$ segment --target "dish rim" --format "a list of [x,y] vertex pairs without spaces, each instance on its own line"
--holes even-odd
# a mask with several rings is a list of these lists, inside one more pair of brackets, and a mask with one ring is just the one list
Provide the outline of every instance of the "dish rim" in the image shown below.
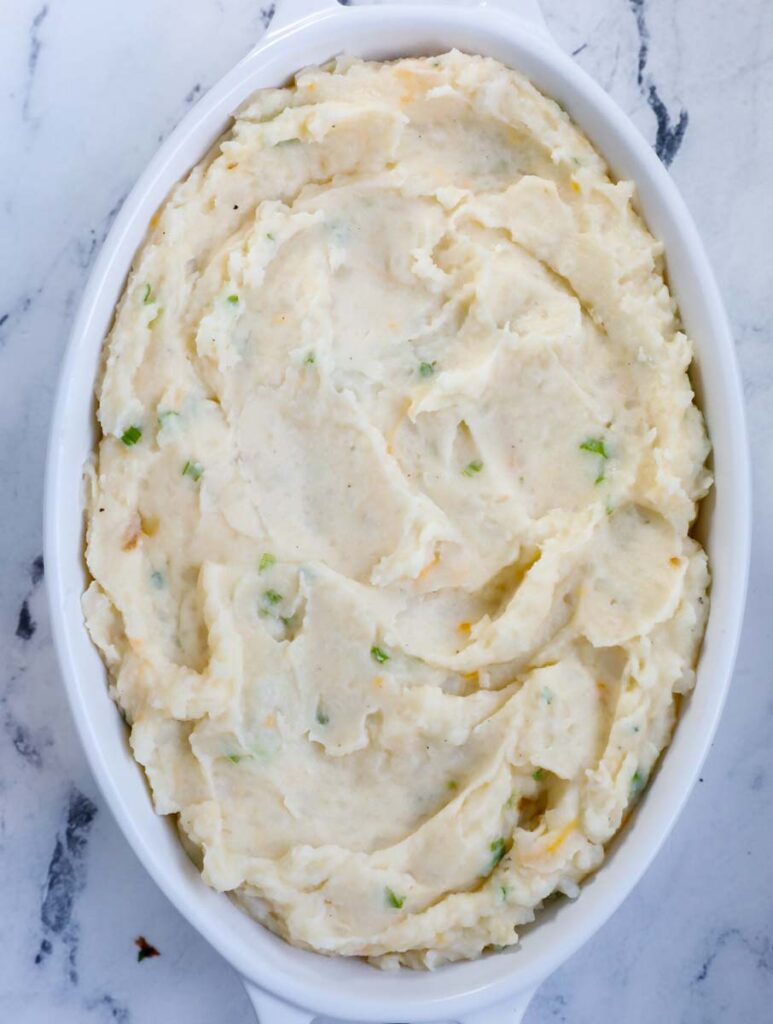
[[[728,689],[743,617],[750,545],[751,487],[742,393],[729,325],[698,233],[672,180],[633,125],[593,81],[534,23],[492,6],[473,8],[430,4],[345,7],[306,1],[289,21],[272,31],[184,117],[137,181],[107,237],[86,286],[60,372],[47,456],[44,520],[46,576],[54,641],[73,716],[93,774],[116,820],[144,866],[175,906],[245,978],[291,1003],[343,1018],[376,1021],[407,1015],[416,1022],[463,1014],[534,988],[578,948],[612,915],[651,863],[685,803],[711,743]],[[492,48],[519,54],[521,61],[504,61],[533,79],[553,77],[568,93],[536,83],[545,94],[558,98],[617,172],[628,162],[641,171],[635,178],[648,225],[657,237],[675,236],[666,246],[671,280],[693,277],[702,290],[702,310],[712,341],[697,337],[688,316],[684,317],[695,343],[700,375],[712,366],[708,390],[720,394],[719,411],[707,412],[717,464],[717,505],[732,528],[724,531],[735,565],[735,576],[721,580],[723,602],[716,610],[713,592],[706,637],[712,629],[711,664],[699,663],[697,688],[680,718],[673,741],[628,833],[607,859],[596,876],[583,884],[580,897],[528,934],[514,951],[476,961],[462,961],[425,976],[402,972],[388,984],[367,985],[376,995],[342,990],[336,961],[292,948],[257,925],[263,936],[253,935],[250,950],[213,914],[210,890],[194,898],[183,864],[165,862],[119,785],[119,757],[131,756],[125,746],[108,751],[96,731],[97,713],[86,698],[93,662],[76,651],[74,636],[86,633],[78,601],[85,575],[73,573],[72,538],[64,534],[73,517],[61,513],[80,488],[80,474],[73,480],[71,454],[79,407],[90,404],[94,381],[93,365],[104,340],[106,296],[123,280],[152,215],[161,183],[165,194],[180,177],[179,162],[198,163],[203,137],[218,138],[229,121],[226,110],[233,111],[278,64],[290,71],[311,62],[299,58],[327,46],[331,57],[349,39],[367,40],[366,50],[396,51],[382,43],[389,39],[457,38],[457,47],[472,52],[461,40],[488,37]],[[550,945],[539,937],[554,921],[563,923]],[[263,942],[281,943],[288,955],[269,956]],[[498,960],[499,968],[485,972],[467,968]],[[720,412],[724,412],[721,444],[715,440]],[[318,961],[312,969],[299,963],[309,957]],[[450,984],[466,972],[468,984]],[[677,751],[684,774],[676,777]],[[596,141],[606,131],[609,146]],[[724,611],[721,625],[711,618]]]

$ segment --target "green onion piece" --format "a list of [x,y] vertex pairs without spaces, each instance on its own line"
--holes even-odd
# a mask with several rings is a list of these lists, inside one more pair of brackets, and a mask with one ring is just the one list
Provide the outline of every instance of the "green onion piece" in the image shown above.
[[401,909],[405,902],[405,896],[398,895],[389,887],[385,887],[385,895],[387,903],[394,909]]
[[304,365],[313,365],[315,362],[315,354],[313,351],[308,354],[304,360]]
[[641,769],[637,769],[634,773],[631,780],[631,796],[635,797],[639,795],[643,789],[646,783],[646,775]]
[[239,301],[239,296],[236,294],[232,294],[227,297],[227,301],[231,304],[236,305]]
[[275,237],[273,233],[269,232],[266,233],[266,238],[271,241],[275,241]]
[[281,602],[283,598],[281,594],[274,590],[270,589],[263,593],[263,598],[268,604],[275,605]]
[[275,564],[276,560],[275,556],[268,552],[262,554],[258,564],[258,571],[263,572]]
[[150,283],[146,283],[143,296],[143,304],[150,304],[153,300],[152,289]]
[[301,140],[297,138],[290,138],[278,141],[275,145],[275,147],[288,145],[299,144]]
[[419,368],[419,372],[422,378],[428,377],[434,374],[436,365],[436,361],[431,362],[421,361]]
[[227,758],[230,762],[234,764],[238,764],[246,755],[229,754],[228,753]]
[[454,779],[449,779],[447,783],[447,788],[452,791],[456,791],[458,788],[458,782]]
[[319,724],[324,726],[328,724],[330,720],[329,716],[324,709],[323,705],[321,703],[317,705],[316,716],[316,720]]
[[156,314],[148,323],[148,327],[151,328],[156,324],[164,312],[163,307],[158,307]]
[[491,861],[491,869],[497,866],[504,856],[506,851],[505,848],[505,839],[500,837],[490,843],[490,848],[492,856]]
[[479,460],[473,460],[462,471],[464,476],[471,477],[480,472],[483,468],[483,462]]
[[381,647],[373,645],[370,651],[371,656],[377,663],[382,664],[389,660],[389,656]]
[[498,894],[501,901],[504,902],[506,901],[509,893],[509,888],[503,884],[498,887]]
[[598,485],[604,482],[605,478],[605,476],[603,472],[601,472],[595,479],[593,484]]
[[579,445],[579,449],[598,455],[604,459],[608,459],[609,455],[606,449],[604,441],[602,438],[589,438]]
[[533,780],[539,782],[544,778],[545,774],[544,769],[540,767],[535,770],[532,774]]
[[182,475],[187,476],[196,481],[200,479],[203,473],[203,467],[199,462],[193,461],[188,461],[183,468]]
[[131,426],[122,434],[121,438],[122,442],[128,447],[135,445],[140,439],[142,435],[142,430],[136,426]]

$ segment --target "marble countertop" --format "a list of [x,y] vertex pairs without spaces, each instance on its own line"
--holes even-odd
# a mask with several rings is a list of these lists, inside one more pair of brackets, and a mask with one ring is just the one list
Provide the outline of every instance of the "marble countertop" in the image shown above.
[[[0,909],[8,938],[0,966],[0,1019],[21,1024],[117,1021],[252,1024],[254,1016],[237,976],[171,907],[139,865],[103,803],[78,745],[57,673],[45,605],[41,533],[44,452],[57,370],[81,291],[97,251],[135,178],[185,110],[252,45],[274,13],[269,0],[133,0],[129,4],[99,0],[18,0],[4,9],[0,48],[0,120],[5,158],[0,166],[0,521],[0,728]],[[527,1024],[611,1024],[769,1022],[773,1003],[773,628],[773,530],[773,310],[770,275],[773,228],[773,20],[769,0],[572,0],[541,0],[555,36],[631,116],[668,165],[696,218],[726,296],[744,375],[755,470],[756,527],[749,603],[741,651],[726,713],[700,782],[665,848],[632,896],[595,939],[543,985],[526,1016]],[[162,955],[138,961],[137,937],[144,936]]]

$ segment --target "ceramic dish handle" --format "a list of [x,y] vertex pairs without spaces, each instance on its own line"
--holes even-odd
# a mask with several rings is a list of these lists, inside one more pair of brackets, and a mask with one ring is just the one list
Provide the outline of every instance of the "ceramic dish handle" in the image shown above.
[[530,1003],[537,990],[533,989],[526,993],[522,993],[509,1000],[459,1018],[459,1024],[521,1024]]
[[242,979],[247,994],[255,1010],[258,1024],[309,1024],[317,1014],[285,1002],[259,988],[246,980]]
[[[318,1014],[285,1002],[244,980],[246,992],[255,1010],[258,1024],[310,1024]],[[525,994],[521,994],[506,1002],[458,1018],[455,1024],[520,1024],[535,992],[533,990]]]
[[[266,35],[278,34],[288,28],[308,19],[338,10],[343,6],[338,0],[280,0]],[[540,6],[540,0],[453,0],[455,5],[492,8],[511,16],[519,18],[540,34],[551,40]],[[442,6],[444,0],[429,0]]]

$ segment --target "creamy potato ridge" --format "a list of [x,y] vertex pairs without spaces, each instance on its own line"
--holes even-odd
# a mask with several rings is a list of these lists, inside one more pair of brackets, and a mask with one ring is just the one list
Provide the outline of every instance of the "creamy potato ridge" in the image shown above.
[[225,138],[171,195],[137,257],[108,340],[98,402],[102,436],[88,474],[88,588],[83,605],[160,814],[174,814],[206,880],[293,943],[331,954],[363,955],[382,965],[432,966],[517,942],[517,930],[553,892],[574,896],[644,786],[675,722],[675,695],[689,690],[708,605],[705,553],[687,533],[708,486],[706,433],[686,374],[692,353],[664,278],[662,249],[632,207],[633,185],[612,180],[602,159],[559,106],[495,61],[454,53],[383,64],[344,59],[250,98]]

